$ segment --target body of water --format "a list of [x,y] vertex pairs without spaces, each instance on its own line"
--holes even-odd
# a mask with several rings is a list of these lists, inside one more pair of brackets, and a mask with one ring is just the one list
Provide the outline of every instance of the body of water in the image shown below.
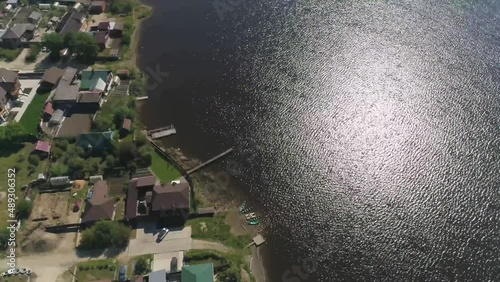
[[143,120],[150,128],[174,123],[178,135],[167,140],[168,144],[181,147],[189,155],[205,159],[232,146],[238,151],[226,161],[239,166],[231,171],[230,186],[246,197],[253,200],[268,220],[265,260],[269,281],[500,281],[500,2],[492,0],[402,1],[383,0],[377,1],[263,0],[249,1],[149,0],[155,14],[143,24],[140,54],[140,66],[148,74],[157,69],[170,74],[150,80],[149,100],[142,109]]

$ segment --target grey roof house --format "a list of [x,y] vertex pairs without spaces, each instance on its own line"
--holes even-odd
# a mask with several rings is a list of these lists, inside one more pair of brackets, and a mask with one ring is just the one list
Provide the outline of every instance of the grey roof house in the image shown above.
[[21,47],[22,44],[27,42],[33,38],[36,26],[32,24],[16,24],[6,30],[1,37],[2,41],[2,46],[7,48],[14,49]]
[[41,13],[34,11],[29,15],[28,20],[29,22],[33,24],[37,24],[39,22],[42,17]]

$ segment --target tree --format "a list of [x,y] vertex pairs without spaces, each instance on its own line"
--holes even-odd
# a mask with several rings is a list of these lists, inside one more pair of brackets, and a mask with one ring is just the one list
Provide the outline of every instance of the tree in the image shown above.
[[78,157],[73,157],[69,159],[67,164],[69,168],[70,169],[74,171],[83,169],[84,165],[84,161],[82,158]]
[[20,201],[17,206],[18,213],[21,218],[28,218],[31,213],[32,207],[32,202],[25,199],[24,199]]
[[109,154],[106,158],[106,167],[109,168],[113,168],[114,164],[115,164],[115,160],[114,156],[110,155]]
[[61,148],[63,150],[67,150],[68,144],[69,144],[68,140],[64,139],[56,139],[55,143],[54,141],[56,147]]
[[82,232],[82,238],[81,243],[79,247],[82,249],[103,249],[113,247],[118,248],[127,247],[129,239],[131,230],[130,228],[116,221],[110,221],[106,220],[97,222],[93,227],[89,228]]
[[114,14],[131,14],[134,8],[134,4],[132,0],[116,0],[114,1],[113,1],[110,7],[110,12]]
[[68,48],[71,54],[75,54],[77,59],[84,63],[93,63],[97,56],[99,51],[99,47],[95,39],[92,35],[86,33],[78,32],[72,32],[74,33],[69,33],[65,36],[64,40],[65,44]]
[[56,32],[52,33],[45,33],[42,38],[42,46],[46,47],[49,52],[50,50],[50,56],[53,58],[59,58],[60,56],[60,51],[65,48],[65,42],[63,36],[59,33],[54,33]]
[[68,174],[68,168],[67,166],[63,164],[58,163],[56,164],[51,166],[50,171],[49,171],[52,177],[59,176],[63,176]]
[[100,132],[107,131],[112,128],[113,128],[113,121],[106,117],[101,114],[98,114],[95,120],[92,125],[93,130],[97,132]]
[[218,277],[219,279],[219,281],[226,282],[235,282],[240,281],[239,276],[240,278],[240,270],[235,266],[233,266],[228,269],[220,273]]
[[136,262],[136,263],[134,267],[134,273],[137,275],[145,274],[151,272],[151,268],[150,263],[145,257],[140,257]]
[[138,158],[139,158],[137,161],[139,166],[140,165],[142,167],[147,167],[151,165],[152,161],[152,157],[151,152],[152,154],[152,148],[149,146],[144,146],[139,149],[139,154]]
[[118,157],[121,163],[125,165],[127,164],[135,158],[136,153],[137,149],[136,150],[135,144],[129,141],[122,141],[118,146]]
[[35,166],[37,166],[38,165],[40,161],[40,157],[39,156],[35,154],[31,154],[28,159],[29,163]]

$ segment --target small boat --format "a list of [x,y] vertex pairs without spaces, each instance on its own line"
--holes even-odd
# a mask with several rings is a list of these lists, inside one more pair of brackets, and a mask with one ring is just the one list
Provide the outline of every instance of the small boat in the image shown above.
[[252,219],[254,220],[250,220],[248,224],[251,225],[258,225],[259,223],[260,222],[256,219]]

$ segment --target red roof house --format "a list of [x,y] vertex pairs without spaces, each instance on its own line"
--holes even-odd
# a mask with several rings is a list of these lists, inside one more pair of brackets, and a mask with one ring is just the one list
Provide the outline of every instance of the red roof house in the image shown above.
[[42,141],[38,141],[35,146],[34,153],[42,154],[47,155],[50,153],[51,145],[47,142]]

